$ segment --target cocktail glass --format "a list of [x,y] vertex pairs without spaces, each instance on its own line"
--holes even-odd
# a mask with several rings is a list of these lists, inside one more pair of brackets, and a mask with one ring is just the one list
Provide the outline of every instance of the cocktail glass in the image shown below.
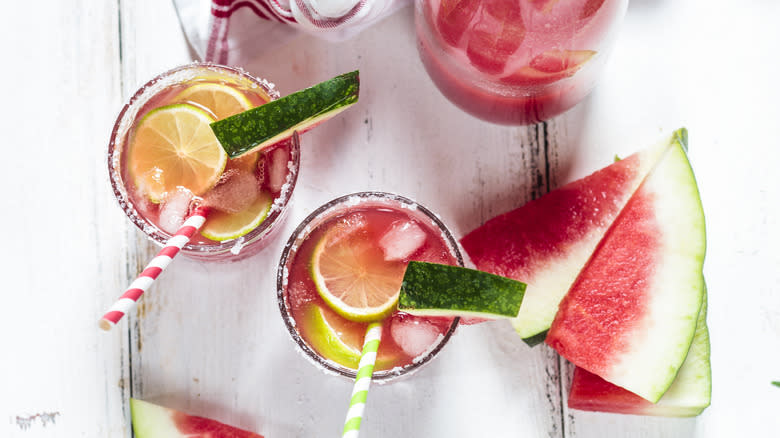
[[[312,255],[324,236],[342,233],[353,238],[352,233],[361,233],[360,243],[369,242],[371,250],[383,251],[387,258],[387,244],[404,254],[409,252],[399,263],[417,260],[463,266],[463,259],[456,240],[440,219],[429,210],[409,199],[397,195],[380,192],[361,192],[337,198],[318,208],[299,225],[285,245],[277,273],[277,290],[278,302],[284,322],[298,349],[315,365],[327,372],[354,379],[364,333],[368,324],[349,321],[332,311],[318,293],[310,274]],[[446,344],[459,322],[459,318],[419,318],[396,311],[383,320],[383,334],[373,377],[375,381],[386,382],[411,373],[430,361]],[[417,243],[407,246],[410,228]],[[397,281],[399,289],[403,275],[402,271]],[[311,317],[313,311],[318,312],[315,319]],[[350,359],[355,361],[352,366],[347,366]]]
[[430,77],[445,97],[466,112],[489,122],[512,125],[537,123],[563,113],[586,97],[593,88],[615,38],[618,25],[627,7],[627,0],[416,0],[415,12],[419,54]]
[[[175,231],[175,227],[168,225],[170,215],[164,209],[173,205],[173,200],[152,201],[148,198],[129,175],[127,167],[127,151],[136,126],[152,110],[167,105],[181,103],[180,93],[195,85],[216,84],[229,87],[244,96],[253,107],[280,98],[272,83],[255,77],[239,69],[211,63],[194,63],[175,68],[159,75],[142,86],[122,109],[115,123],[109,143],[108,162],[110,181],[117,200],[129,219],[151,240],[162,247]],[[253,172],[263,186],[261,195],[271,197],[271,204],[266,217],[251,231],[239,237],[216,241],[197,234],[180,251],[190,258],[212,261],[234,261],[253,255],[266,246],[278,229],[284,217],[297,179],[300,159],[300,146],[297,133],[291,139],[266,151],[262,151],[255,164],[249,163],[248,172]],[[228,161],[223,177],[241,166],[247,167],[245,158],[243,164],[233,160]],[[202,109],[213,114],[215,109],[194,103]],[[274,184],[267,183],[273,174]]]

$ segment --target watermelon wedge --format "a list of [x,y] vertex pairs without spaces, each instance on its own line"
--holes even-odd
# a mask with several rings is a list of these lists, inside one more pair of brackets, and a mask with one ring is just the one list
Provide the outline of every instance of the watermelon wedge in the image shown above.
[[542,342],[562,299],[612,223],[644,179],[669,149],[683,140],[684,129],[659,144],[614,163],[586,177],[568,184],[514,210],[493,218],[461,239],[461,243],[478,269],[525,282],[527,287],[519,313],[512,323],[518,334],[531,345]]
[[642,415],[674,417],[689,417],[699,415],[711,403],[711,375],[709,333],[706,323],[707,304],[706,293],[698,318],[694,339],[688,354],[673,383],[660,400],[654,404],[581,368],[576,368],[574,374],[568,400],[568,406],[573,409],[590,411]]
[[202,417],[188,415],[182,412],[140,400],[131,398],[130,402],[133,430],[135,438],[253,438],[263,438],[261,435],[233,427],[217,421]]
[[679,142],[666,152],[663,158],[624,207],[562,301],[546,339],[547,343],[571,362],[654,403],[658,401],[673,382],[691,346],[704,293],[702,272],[706,243],[704,217],[696,182],[683,145]]

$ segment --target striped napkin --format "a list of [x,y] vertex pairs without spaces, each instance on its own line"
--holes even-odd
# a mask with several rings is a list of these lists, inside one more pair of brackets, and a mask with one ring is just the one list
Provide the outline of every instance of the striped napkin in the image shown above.
[[404,6],[410,4],[412,0],[173,0],[182,27],[189,42],[201,60],[231,65],[241,65],[264,51],[279,47],[301,32],[305,32],[332,41],[341,41],[349,38]]

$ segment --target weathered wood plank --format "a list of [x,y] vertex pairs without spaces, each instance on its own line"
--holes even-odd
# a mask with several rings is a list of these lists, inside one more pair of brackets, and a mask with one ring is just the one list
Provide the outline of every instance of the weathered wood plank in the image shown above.
[[128,339],[124,333],[104,334],[97,329],[97,319],[116,297],[123,276],[126,245],[122,238],[123,218],[111,196],[106,169],[107,142],[113,121],[111,112],[119,103],[118,16],[116,2],[47,2],[32,4],[17,2],[4,5],[5,21],[0,32],[4,44],[4,64],[0,77],[3,87],[2,125],[4,154],[0,185],[3,189],[3,254],[4,302],[0,309],[0,341],[4,350],[0,373],[0,437],[122,436],[129,431],[122,412],[122,394],[126,392],[127,358],[123,351]]
[[[120,1],[121,60],[122,94],[125,103],[141,85],[166,70],[191,61],[187,44],[179,26],[172,2],[146,1]],[[136,312],[132,313],[126,317],[127,321],[120,323],[118,329],[127,331],[129,338],[126,351],[131,367],[128,386],[129,390],[127,396],[123,401],[127,414],[129,415],[128,401],[130,396],[144,398],[144,385],[152,376],[144,375],[143,338],[142,331],[144,317],[150,309],[154,300],[172,286],[167,271],[151,288],[139,305]],[[154,255],[158,249],[134,226],[126,219],[125,224],[125,234],[128,242],[127,261],[128,276],[126,282],[132,281]],[[180,260],[177,259],[171,267],[179,270]]]

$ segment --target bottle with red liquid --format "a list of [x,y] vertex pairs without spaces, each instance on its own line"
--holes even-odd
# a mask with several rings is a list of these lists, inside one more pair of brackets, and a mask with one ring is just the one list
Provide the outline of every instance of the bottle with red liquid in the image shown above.
[[481,119],[498,124],[517,125],[537,123],[558,115],[569,109],[586,97],[593,88],[616,34],[617,27],[627,7],[627,0],[416,0],[416,27],[420,57],[433,82],[448,99],[463,110]]

